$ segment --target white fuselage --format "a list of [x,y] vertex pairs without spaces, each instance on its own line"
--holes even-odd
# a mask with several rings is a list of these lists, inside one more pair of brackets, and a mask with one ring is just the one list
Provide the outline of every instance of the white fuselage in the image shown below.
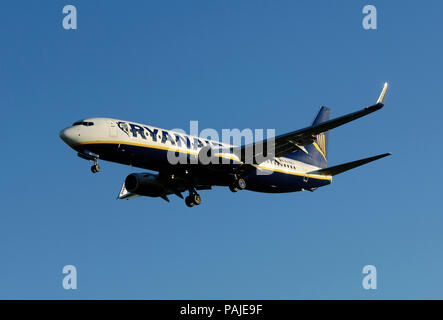
[[[88,123],[91,125],[76,124],[63,130],[60,134],[61,138],[71,147],[80,146],[85,146],[89,144],[106,144],[110,143],[114,144],[131,145],[145,147],[162,150],[173,151],[198,156],[200,150],[207,145],[227,151],[235,146],[182,133],[137,123],[108,118],[89,118],[79,122]],[[325,179],[330,180],[332,178],[318,175],[306,174],[320,168],[302,162],[283,157],[272,160],[268,160],[257,166],[258,169],[289,174],[301,175],[311,177],[317,179]],[[231,153],[222,151],[218,155],[223,158],[227,158],[235,161],[239,161],[238,157]]]

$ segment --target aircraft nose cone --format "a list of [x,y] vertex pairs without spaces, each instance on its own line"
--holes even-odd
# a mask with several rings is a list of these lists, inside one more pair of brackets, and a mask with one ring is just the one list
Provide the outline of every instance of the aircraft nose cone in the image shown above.
[[61,131],[60,131],[59,135],[62,140],[67,144],[71,146],[72,145],[76,143],[76,138],[78,138],[78,136],[75,131],[74,128],[70,127],[71,128],[67,128]]

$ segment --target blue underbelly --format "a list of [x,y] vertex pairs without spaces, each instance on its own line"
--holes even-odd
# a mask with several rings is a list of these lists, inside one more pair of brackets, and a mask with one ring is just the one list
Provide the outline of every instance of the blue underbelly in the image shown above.
[[[100,155],[100,159],[152,170],[158,171],[163,168],[167,168],[170,164],[168,160],[167,150],[145,146],[140,146],[120,144],[100,143],[95,144],[86,144],[74,148],[81,153],[84,149]],[[308,177],[300,174],[285,173],[274,171],[270,174],[264,175],[259,172],[254,172],[245,177],[247,184],[247,189],[253,191],[275,193],[292,192],[317,188],[323,186],[330,184],[331,180]],[[220,181],[214,181],[214,184],[220,184]]]

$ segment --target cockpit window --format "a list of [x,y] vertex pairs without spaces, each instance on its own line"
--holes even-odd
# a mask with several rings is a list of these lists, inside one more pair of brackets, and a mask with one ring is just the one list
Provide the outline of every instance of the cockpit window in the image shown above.
[[73,122],[73,126],[81,125],[86,126],[93,126],[94,124],[93,122],[79,121],[74,123]]

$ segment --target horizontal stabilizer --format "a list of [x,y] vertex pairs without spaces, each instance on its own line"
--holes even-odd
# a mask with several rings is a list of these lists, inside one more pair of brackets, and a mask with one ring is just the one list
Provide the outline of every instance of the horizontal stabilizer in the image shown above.
[[354,161],[339,165],[322,169],[310,172],[308,173],[330,176],[334,176],[344,172],[363,165],[368,163],[382,158],[391,155],[391,153],[387,153],[383,154],[367,158]]

